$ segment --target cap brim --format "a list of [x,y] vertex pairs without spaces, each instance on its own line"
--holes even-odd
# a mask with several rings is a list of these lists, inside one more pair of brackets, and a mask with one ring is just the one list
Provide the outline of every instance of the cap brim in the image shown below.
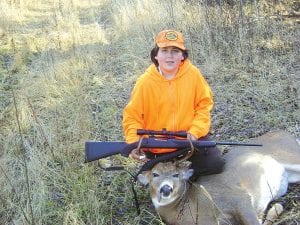
[[157,43],[157,46],[161,48],[164,47],[176,47],[182,50],[186,50],[185,46],[182,44],[175,42],[170,42],[168,43]]

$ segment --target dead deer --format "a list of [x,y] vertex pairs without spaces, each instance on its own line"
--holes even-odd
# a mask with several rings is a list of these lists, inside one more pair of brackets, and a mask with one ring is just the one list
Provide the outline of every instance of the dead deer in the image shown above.
[[265,212],[270,202],[285,194],[289,183],[293,183],[300,182],[300,147],[295,138],[283,131],[268,133],[260,137],[254,139],[250,142],[263,144],[263,147],[248,147],[240,146],[232,148],[229,152],[225,154],[226,164],[224,173],[200,177],[197,182],[191,183],[188,181],[193,172],[185,163],[180,165],[172,162],[160,163],[153,167],[151,171],[147,171],[138,176],[139,181],[145,185],[149,184],[150,194],[152,201],[157,212],[167,224],[178,225],[223,225],[227,224],[238,225],[257,225],[261,224],[268,225],[283,211],[282,206],[278,203],[274,205],[266,216],[266,220],[262,223]]

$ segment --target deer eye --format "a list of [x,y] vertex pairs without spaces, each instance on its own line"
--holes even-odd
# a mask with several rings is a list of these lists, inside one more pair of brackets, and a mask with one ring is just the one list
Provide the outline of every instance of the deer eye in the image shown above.
[[160,175],[156,173],[151,174],[154,176],[152,177],[158,177]]
[[173,175],[174,178],[178,178],[179,177],[179,173],[177,173]]

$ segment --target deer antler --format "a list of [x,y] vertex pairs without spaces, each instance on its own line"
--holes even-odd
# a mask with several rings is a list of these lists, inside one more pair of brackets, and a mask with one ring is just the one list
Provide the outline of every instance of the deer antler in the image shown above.
[[182,158],[178,160],[176,160],[176,163],[177,165],[184,161],[185,161],[191,157],[194,153],[195,152],[195,148],[192,142],[191,136],[189,135],[187,135],[187,140],[188,140],[190,144],[190,148],[191,148],[189,152],[188,150],[188,153]]

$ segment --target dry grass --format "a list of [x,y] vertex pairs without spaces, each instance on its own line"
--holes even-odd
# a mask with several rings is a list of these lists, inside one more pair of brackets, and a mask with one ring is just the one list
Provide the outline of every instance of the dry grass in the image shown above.
[[[121,128],[122,110],[128,99],[135,80],[150,63],[149,53],[153,45],[153,35],[163,28],[173,27],[185,32],[191,60],[201,68],[213,89],[216,103],[213,114],[213,135],[218,139],[243,140],[274,129],[284,129],[300,137],[299,122],[299,19],[293,17],[299,8],[297,1],[244,1],[242,6],[238,3],[230,5],[226,3],[236,1],[219,1],[221,5],[201,1],[117,0],[80,0],[1,0],[0,5],[1,18],[0,23],[0,172],[0,224],[163,224],[152,209],[147,194],[143,189],[137,188],[142,207],[142,216],[136,217],[128,172],[104,172],[96,163],[84,164],[84,142],[89,139],[108,140],[123,140]],[[288,210],[278,224],[299,224],[299,186],[294,186],[285,200]],[[114,156],[115,163],[123,165],[133,173],[138,168],[132,161]]]

